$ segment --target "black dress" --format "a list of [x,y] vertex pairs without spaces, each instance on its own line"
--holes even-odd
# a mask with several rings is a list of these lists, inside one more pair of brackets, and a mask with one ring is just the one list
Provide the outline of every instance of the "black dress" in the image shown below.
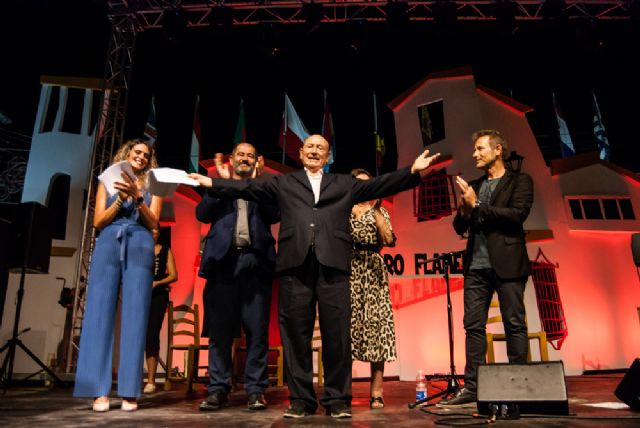
[[[154,356],[158,358],[160,346],[160,339],[159,337],[169,300],[169,284],[153,287],[150,308],[146,341],[146,357]],[[155,255],[153,281],[163,280],[167,275],[167,263],[169,247],[162,245],[158,254]]]

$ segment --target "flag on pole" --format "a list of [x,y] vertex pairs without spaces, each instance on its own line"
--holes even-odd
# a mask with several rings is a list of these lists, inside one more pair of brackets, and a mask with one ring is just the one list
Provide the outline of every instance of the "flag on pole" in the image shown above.
[[564,157],[571,156],[575,155],[575,150],[568,127],[565,120],[562,112],[556,100],[555,94],[552,91],[552,96],[554,108],[555,113],[558,127],[558,130],[561,142],[561,156]]
[[310,135],[306,128],[300,119],[291,102],[287,94],[285,92],[285,104],[280,134],[279,145],[283,150],[282,157],[282,163],[285,164],[285,154],[299,165],[300,163],[300,157],[299,152],[304,142]]
[[242,142],[246,142],[246,132],[245,121],[244,106],[244,102],[242,98],[240,100],[240,106],[239,115],[237,123],[233,142],[234,146],[239,144]]
[[593,126],[594,138],[598,145],[599,156],[601,160],[609,160],[610,156],[610,147],[604,126],[601,117],[599,107],[597,102],[596,97],[594,92],[592,92],[593,100]]
[[201,156],[200,144],[201,138],[200,118],[199,111],[199,95],[196,99],[194,114],[192,137],[191,143],[189,163],[188,172],[199,172],[199,164]]
[[147,121],[145,125],[144,136],[149,142],[151,146],[154,146],[157,138],[156,121],[155,99],[152,97],[149,111]]
[[374,132],[375,154],[376,176],[379,175],[382,164],[383,158],[385,154],[386,150],[385,143],[383,136],[379,132],[378,120],[377,97],[374,91],[373,96],[373,102],[374,124]]
[[335,160],[335,140],[332,117],[327,99],[327,93],[325,89],[324,94],[324,109],[322,130],[322,134],[324,138],[328,141],[330,146],[330,150],[328,160],[324,167],[324,172],[329,172],[331,166]]
[[376,174],[379,175],[379,172],[382,166],[382,162],[386,151],[385,141],[383,136],[376,132],[375,135],[375,139],[376,161]]

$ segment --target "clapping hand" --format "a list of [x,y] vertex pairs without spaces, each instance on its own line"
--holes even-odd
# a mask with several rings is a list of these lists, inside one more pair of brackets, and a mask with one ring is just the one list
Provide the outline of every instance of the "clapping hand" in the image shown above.
[[255,178],[261,175],[264,169],[265,161],[264,162],[264,157],[260,154],[257,158],[254,169],[252,174],[252,178],[256,179]]
[[130,197],[134,199],[134,200],[141,196],[140,190],[137,184],[137,180],[134,179],[124,172],[120,172],[123,179],[123,182],[118,181],[114,182],[114,187],[119,191],[119,195],[122,200],[126,200]]
[[468,184],[462,177],[458,176],[456,178],[456,183],[460,190],[460,205],[466,213],[469,213],[475,206],[477,200],[477,196],[473,187]]
[[216,170],[218,174],[221,178],[227,179],[231,178],[231,175],[228,164],[223,163],[223,154],[221,153],[216,153],[216,154],[214,158],[214,163],[216,167]]

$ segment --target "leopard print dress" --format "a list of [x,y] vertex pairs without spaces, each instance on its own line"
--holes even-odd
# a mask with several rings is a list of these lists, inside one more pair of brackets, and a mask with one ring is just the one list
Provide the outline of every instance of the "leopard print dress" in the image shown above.
[[[351,325],[352,359],[367,362],[393,361],[397,359],[394,321],[391,303],[387,270],[383,258],[379,252],[371,249],[354,249],[352,254],[350,283],[351,303]],[[352,213],[350,217],[351,233],[354,245],[362,244],[376,246],[378,242],[378,238],[373,209],[369,209],[358,218]],[[385,209],[380,208],[384,218],[391,229],[390,216]]]

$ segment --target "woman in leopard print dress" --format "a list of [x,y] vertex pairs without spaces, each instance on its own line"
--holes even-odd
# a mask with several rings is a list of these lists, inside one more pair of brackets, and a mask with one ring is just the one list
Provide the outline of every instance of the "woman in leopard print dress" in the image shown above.
[[[370,405],[372,409],[385,407],[382,397],[384,365],[385,361],[394,361],[397,356],[393,314],[391,304],[387,271],[383,258],[379,252],[382,247],[396,245],[388,212],[380,206],[380,200],[355,205],[350,216],[351,234],[354,246],[352,255],[350,284],[352,313],[351,322],[352,359],[371,363],[371,400]],[[366,170],[356,169],[350,173],[356,178],[366,180],[372,177]]]

